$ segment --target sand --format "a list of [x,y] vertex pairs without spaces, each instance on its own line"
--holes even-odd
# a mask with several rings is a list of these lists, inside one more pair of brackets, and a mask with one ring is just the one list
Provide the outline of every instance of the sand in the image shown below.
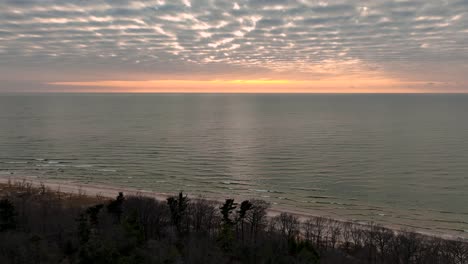
[[[161,193],[139,189],[126,187],[121,187],[109,185],[95,184],[84,184],[80,182],[61,180],[42,179],[32,176],[20,176],[16,175],[12,176],[6,175],[0,175],[0,183],[7,184],[5,183],[25,182],[30,183],[34,187],[39,187],[44,186],[52,190],[56,190],[64,193],[85,195],[90,197],[115,198],[119,192],[123,192],[126,196],[139,195],[156,199],[164,202],[168,197],[174,196],[174,193]],[[268,211],[268,216],[273,217],[278,215],[284,212],[292,214],[298,217],[302,221],[316,217],[323,217],[330,218],[330,215],[324,215],[319,212],[303,212],[295,210],[291,210],[286,208],[270,208]],[[430,236],[434,236],[446,239],[454,240],[455,239],[468,239],[468,234],[461,234],[457,233],[453,234],[445,234],[428,232],[427,230],[417,229],[412,229],[411,231]],[[403,230],[409,230],[405,227],[396,225],[386,225],[384,226],[397,232]],[[352,222],[360,225],[364,228],[370,224],[365,222]],[[225,200],[223,199],[208,199],[208,200],[221,203]],[[331,217],[337,221],[344,222],[347,220],[337,217]],[[204,197],[191,197],[194,198],[206,199],[208,198]]]

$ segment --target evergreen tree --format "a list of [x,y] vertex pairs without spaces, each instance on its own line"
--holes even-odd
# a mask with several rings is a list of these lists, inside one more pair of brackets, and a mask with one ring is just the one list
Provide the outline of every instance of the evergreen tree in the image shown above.
[[115,200],[111,201],[107,206],[107,208],[108,212],[114,216],[117,223],[120,223],[123,210],[122,207],[124,200],[125,200],[124,195],[122,192],[119,192],[119,193]]
[[187,210],[189,200],[188,197],[183,195],[183,192],[180,192],[178,196],[179,197],[171,197],[167,199],[167,203],[169,207],[171,214],[171,220],[177,231],[180,237],[184,232],[185,234],[182,223],[186,213],[186,208]]
[[236,220],[237,224],[238,227],[240,223],[240,229],[242,242],[244,242],[244,221],[247,213],[253,206],[253,205],[250,201],[246,200],[242,202],[240,206],[240,210],[238,212],[238,219]]
[[225,203],[220,208],[221,211],[223,224],[221,228],[221,233],[219,239],[221,246],[224,250],[229,251],[232,249],[233,233],[233,231],[234,221],[229,217],[236,208],[238,204],[234,203],[234,199],[226,199]]

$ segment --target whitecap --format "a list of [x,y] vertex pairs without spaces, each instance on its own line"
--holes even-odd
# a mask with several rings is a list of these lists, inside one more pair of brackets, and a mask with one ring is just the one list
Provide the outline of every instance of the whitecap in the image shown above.
[[98,171],[105,172],[117,172],[117,170],[113,169],[98,169]]
[[88,164],[84,164],[82,165],[76,165],[73,167],[80,168],[89,168],[93,166]]
[[249,189],[250,191],[261,192],[270,192],[268,190],[260,189]]

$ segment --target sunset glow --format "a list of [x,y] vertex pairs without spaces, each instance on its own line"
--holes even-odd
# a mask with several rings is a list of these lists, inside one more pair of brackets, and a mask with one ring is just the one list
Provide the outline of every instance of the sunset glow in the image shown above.
[[68,89],[78,92],[120,92],[143,93],[152,93],[156,92],[167,93],[172,93],[176,92],[185,93],[420,93],[426,91],[421,87],[426,83],[412,82],[400,82],[387,79],[364,80],[360,79],[351,80],[347,79],[322,80],[321,81],[299,80],[159,80],[137,81],[107,81],[85,82],[57,82],[51,84],[58,88],[52,88],[53,91],[61,92],[60,87],[69,87]]
[[280,1],[254,1],[248,0],[228,1],[186,0],[166,1],[162,0],[114,1],[105,0],[89,1],[12,1],[0,1],[0,92],[205,92],[228,93],[232,92],[253,93],[261,92],[288,93],[468,93],[468,8],[466,1],[456,0],[447,2],[418,0],[412,1],[302,0]]

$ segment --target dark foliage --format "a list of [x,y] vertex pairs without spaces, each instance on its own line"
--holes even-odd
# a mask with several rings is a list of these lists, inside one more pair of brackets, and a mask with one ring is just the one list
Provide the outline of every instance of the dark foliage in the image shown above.
[[16,214],[14,205],[7,199],[4,199],[0,200],[0,232],[3,232],[9,230],[13,230],[15,229],[17,225],[16,220]]
[[122,192],[119,192],[119,193],[115,200],[111,201],[107,206],[107,209],[109,213],[115,217],[115,221],[118,223],[120,223],[122,212],[122,207],[124,200],[124,196]]
[[185,228],[184,221],[186,221],[187,208],[189,204],[188,196],[184,196],[182,192],[180,192],[178,196],[179,197],[171,197],[167,199],[167,203],[169,207],[171,213],[171,217],[172,223],[176,228],[177,231],[180,236],[184,234],[189,230]]
[[121,192],[115,200],[107,201],[71,196],[42,188],[36,189],[21,183],[11,192],[4,192],[0,204],[0,263],[70,263],[115,263],[119,264],[144,263],[322,263],[437,264],[468,264],[468,245],[466,241],[445,240],[404,231],[395,231],[376,225],[365,226],[318,217],[302,221],[293,215],[285,213],[272,217],[267,217],[268,203],[258,200],[244,201],[237,205],[233,199],[228,199],[221,205],[211,201],[192,199],[181,193],[162,202],[148,197],[136,196],[125,197]]

